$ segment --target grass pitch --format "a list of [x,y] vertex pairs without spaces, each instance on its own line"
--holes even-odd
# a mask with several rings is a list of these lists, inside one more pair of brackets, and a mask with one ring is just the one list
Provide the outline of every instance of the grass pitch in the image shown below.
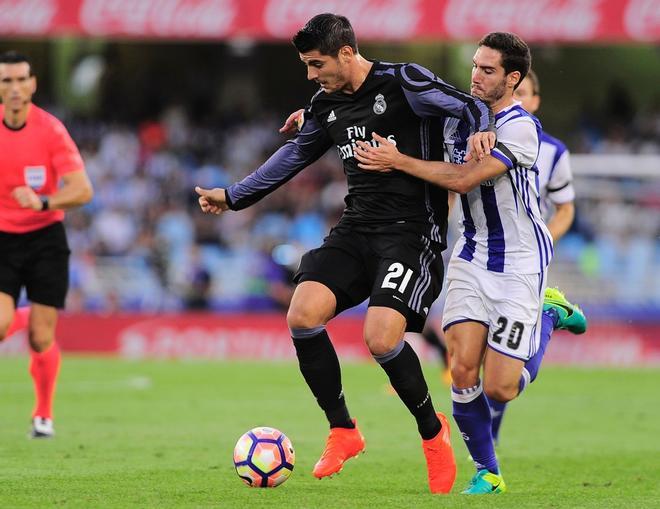
[[[386,395],[384,374],[376,364],[345,364],[343,374],[348,404],[367,439],[367,453],[347,463],[342,473],[329,480],[316,481],[310,472],[324,445],[328,426],[294,364],[163,361],[135,362],[112,359],[64,357],[56,405],[56,439],[43,441],[27,440],[33,395],[26,359],[0,359],[0,508],[73,507],[92,508],[115,507],[340,508],[471,507],[561,508],[659,507],[660,495],[660,407],[657,392],[660,382],[660,370],[618,370],[546,368],[525,395],[508,407],[498,453],[510,493],[493,497],[469,497],[459,494],[474,471],[458,432],[452,428],[459,472],[453,495],[432,497],[427,489],[423,455],[413,419],[395,396]],[[276,490],[245,487],[234,472],[231,451],[240,434],[257,425],[277,426],[291,438],[298,457],[292,477]],[[437,409],[451,413],[448,389],[441,385],[435,365],[425,367]]]

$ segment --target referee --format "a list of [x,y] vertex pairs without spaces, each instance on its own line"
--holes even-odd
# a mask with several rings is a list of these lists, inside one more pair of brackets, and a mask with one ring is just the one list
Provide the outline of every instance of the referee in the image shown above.
[[64,307],[68,286],[69,249],[63,224],[64,210],[89,203],[94,193],[79,152],[63,124],[52,115],[32,103],[32,97],[36,90],[36,78],[32,73],[30,62],[25,56],[11,51],[0,55],[0,115],[3,120],[0,129],[0,253],[0,341],[16,328],[16,323],[26,315],[25,308],[16,314],[16,306],[23,286],[31,303],[29,315],[30,372],[34,382],[36,404],[33,412],[31,436],[36,439],[54,436],[52,404],[60,363],[60,351],[54,339],[58,310]]

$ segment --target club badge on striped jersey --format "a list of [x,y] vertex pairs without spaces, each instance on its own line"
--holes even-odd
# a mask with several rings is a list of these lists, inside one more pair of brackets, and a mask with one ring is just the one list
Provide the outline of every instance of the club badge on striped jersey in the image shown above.
[[26,166],[24,169],[24,177],[26,185],[30,187],[34,190],[37,190],[43,187],[46,183],[47,174],[45,166]]
[[375,112],[378,116],[379,115],[383,114],[386,110],[387,108],[387,104],[383,95],[382,94],[378,94],[375,98],[375,102],[373,108],[374,114]]

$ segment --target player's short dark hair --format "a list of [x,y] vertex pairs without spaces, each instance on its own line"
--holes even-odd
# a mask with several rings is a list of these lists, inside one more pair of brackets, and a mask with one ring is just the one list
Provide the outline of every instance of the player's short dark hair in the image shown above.
[[349,20],[344,16],[328,13],[324,13],[315,16],[309,20],[303,28],[298,31],[292,39],[292,43],[300,53],[306,53],[310,51],[317,50],[323,55],[336,57],[343,46],[349,46],[353,49],[354,53],[358,52],[357,41],[352,27]]
[[526,77],[529,79],[532,85],[532,93],[535,97],[536,96],[540,95],[540,84],[539,79],[536,73],[531,69],[530,69]]
[[508,32],[491,32],[482,38],[477,45],[481,46],[485,46],[500,52],[502,56],[502,64],[506,74],[516,71],[520,72],[520,79],[514,87],[514,91],[529,72],[531,65],[531,53],[527,44],[519,37],[515,34]]
[[0,54],[0,64],[10,64],[27,63],[30,68],[30,75],[32,75],[32,66],[30,60],[24,55],[14,50],[10,50]]

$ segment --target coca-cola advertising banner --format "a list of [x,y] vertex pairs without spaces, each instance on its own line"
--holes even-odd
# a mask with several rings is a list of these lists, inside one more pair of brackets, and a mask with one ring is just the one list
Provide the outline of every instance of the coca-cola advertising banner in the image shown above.
[[[223,315],[186,313],[187,314],[141,315],[130,314],[100,316],[84,314],[63,314],[58,321],[57,340],[64,353],[113,355],[131,359],[156,358],[250,359],[259,360],[295,360],[295,354],[284,314],[239,314]],[[577,336],[561,331],[554,332],[543,362],[565,364],[613,366],[660,366],[660,324],[632,325],[620,322],[590,323],[585,335]],[[363,317],[355,315],[335,318],[328,324],[328,330],[338,354],[343,360],[372,361],[371,356],[362,339],[363,329]],[[27,355],[28,347],[25,331],[21,331],[0,343],[0,355]],[[416,334],[408,334],[407,339],[422,358],[427,361],[435,360],[435,352]]]
[[0,0],[0,36],[39,36],[70,35],[124,38],[146,38],[218,40],[241,37],[260,40],[287,40],[314,15],[323,12],[332,12],[346,15],[354,25],[359,40],[386,41],[407,40],[474,40],[491,31],[513,31],[529,41],[546,42],[627,42],[653,43],[660,41],[660,0],[288,0]]

